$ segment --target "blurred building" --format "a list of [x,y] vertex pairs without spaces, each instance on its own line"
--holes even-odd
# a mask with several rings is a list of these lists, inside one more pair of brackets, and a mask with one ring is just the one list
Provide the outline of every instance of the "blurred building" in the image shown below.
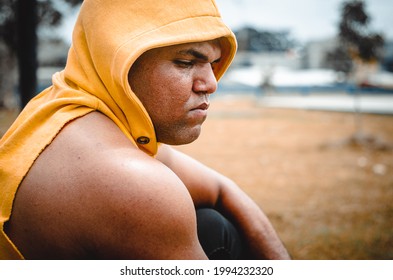
[[312,68],[315,69],[322,68],[326,68],[326,54],[331,51],[337,47],[339,43],[337,38],[327,38],[327,39],[315,41],[311,41],[306,44],[303,50],[302,67],[308,69]]
[[[289,32],[277,32],[259,31],[253,28],[243,28],[236,32],[239,46],[237,54],[228,74],[224,78],[222,88],[235,88],[239,86],[247,86],[251,90],[258,88],[271,88],[305,92],[318,89],[343,91],[349,83],[354,83],[360,86],[367,85],[374,88],[388,89],[393,88],[393,74],[386,71],[393,71],[393,42],[386,42],[383,58],[379,63],[366,63],[354,62],[352,71],[350,71],[353,61],[348,55],[345,59],[338,57],[333,58],[326,56],[339,48],[339,39],[334,37],[316,41],[311,41],[303,45],[298,44],[290,36]],[[348,66],[345,71],[340,69],[344,66]],[[334,67],[341,64],[341,68]]]
[[18,102],[15,96],[15,87],[17,75],[16,59],[10,52],[10,51],[2,41],[0,41],[0,107],[17,108]]
[[38,49],[38,59],[40,67],[64,67],[67,58],[69,45],[64,42],[64,40],[56,38],[51,38],[40,38]]
[[238,42],[238,52],[232,67],[256,66],[264,68],[269,68],[277,66],[283,66],[291,68],[296,68],[300,66],[300,61],[296,49],[296,42],[290,37],[290,33],[286,31],[275,32],[263,30],[259,30],[249,27],[245,27],[235,32]]
[[382,62],[382,68],[387,71],[389,72],[393,72],[393,40],[389,41],[388,40],[385,44],[383,57]]
[[38,54],[39,67],[37,73],[37,81],[38,87],[37,91],[40,92],[51,84],[52,76],[54,73],[63,69],[66,63],[68,53],[69,45],[64,42],[63,40],[55,38],[45,38],[39,41]]

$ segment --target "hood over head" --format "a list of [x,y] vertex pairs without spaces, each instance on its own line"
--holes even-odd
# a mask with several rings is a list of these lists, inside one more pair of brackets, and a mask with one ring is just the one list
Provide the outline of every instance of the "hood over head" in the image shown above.
[[135,143],[143,150],[152,155],[156,153],[157,145],[153,125],[145,109],[131,89],[128,83],[128,73],[135,60],[143,53],[150,49],[178,44],[211,40],[220,38],[222,57],[214,72],[218,81],[230,65],[236,51],[236,41],[234,35],[223,22],[214,1],[210,0],[169,0],[165,1],[145,0],[128,1],[120,0],[85,0],[82,6],[73,35],[73,44],[70,50],[67,64],[64,75],[68,83],[74,85],[79,89],[98,97],[116,116],[134,141],[141,137],[151,139],[148,144]]

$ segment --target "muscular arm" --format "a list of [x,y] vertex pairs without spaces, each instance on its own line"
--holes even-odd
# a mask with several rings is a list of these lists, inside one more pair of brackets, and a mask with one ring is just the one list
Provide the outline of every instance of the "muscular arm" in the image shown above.
[[266,216],[261,210],[233,181],[209,168],[189,157],[167,146],[163,145],[156,159],[160,160],[177,174],[187,187],[193,199],[196,208],[201,207],[213,207],[219,211],[233,222],[240,230],[244,236],[252,253],[256,258],[269,259],[289,259],[289,255]]
[[92,113],[67,125],[53,142],[38,158],[21,185],[15,200],[13,212],[7,232],[27,259],[82,259],[86,258],[101,259],[207,259],[198,241],[194,206],[190,195],[185,186],[173,172],[163,164],[135,148],[116,126],[110,120],[98,113]]
[[[93,200],[95,205],[104,204],[106,209],[91,210],[96,218],[101,213],[105,213],[99,223],[101,229],[105,229],[106,224],[111,227],[109,231],[97,233],[95,230],[88,232],[88,236],[98,237],[92,244],[101,258],[150,259],[205,259],[206,257],[198,241],[196,230],[195,212],[190,195],[181,181],[168,169],[153,160],[145,159],[145,161],[137,160],[136,162],[128,161],[126,166],[118,166],[112,169],[116,172],[114,176],[110,176],[111,170],[102,171],[104,177],[107,173],[110,177],[109,188],[101,187],[96,199]],[[126,155],[123,151],[122,156]]]

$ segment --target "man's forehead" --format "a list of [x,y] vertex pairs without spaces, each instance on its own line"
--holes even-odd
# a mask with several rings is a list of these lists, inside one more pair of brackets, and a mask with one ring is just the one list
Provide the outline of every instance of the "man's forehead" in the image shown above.
[[176,45],[171,46],[167,47],[169,48],[174,52],[180,54],[188,54],[192,55],[196,53],[194,52],[200,53],[206,55],[212,55],[216,56],[217,55],[221,55],[221,48],[220,44],[218,40],[213,40],[211,41],[195,42]]
[[221,46],[218,40],[213,40],[211,41],[195,42],[173,45],[162,47],[157,48],[149,50],[143,54],[138,58],[138,61],[149,59],[157,60],[162,59],[172,59],[177,56],[191,56],[200,59],[208,61],[218,61],[221,57]]

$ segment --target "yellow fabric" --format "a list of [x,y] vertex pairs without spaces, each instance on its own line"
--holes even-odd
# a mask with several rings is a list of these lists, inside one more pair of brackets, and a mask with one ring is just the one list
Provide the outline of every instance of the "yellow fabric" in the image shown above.
[[[40,153],[49,145],[66,123],[95,110],[100,111],[114,121],[133,144],[138,145],[140,149],[153,157],[157,151],[157,144],[153,125],[145,109],[130,88],[128,81],[128,71],[135,60],[145,51],[154,48],[176,44],[209,40],[220,38],[222,45],[222,58],[215,70],[216,79],[220,79],[230,64],[236,52],[236,41],[233,34],[222,21],[214,0],[168,0],[164,1],[150,0],[84,0],[73,34],[73,42],[69,51],[67,63],[64,71],[57,73],[53,76],[53,85],[41,93],[29,103],[9,130],[1,139],[0,148],[0,259],[19,259],[24,258],[3,231],[4,223],[9,220],[12,211],[13,201],[19,185]],[[147,145],[139,145],[136,140],[141,136],[149,137],[150,141]]]

